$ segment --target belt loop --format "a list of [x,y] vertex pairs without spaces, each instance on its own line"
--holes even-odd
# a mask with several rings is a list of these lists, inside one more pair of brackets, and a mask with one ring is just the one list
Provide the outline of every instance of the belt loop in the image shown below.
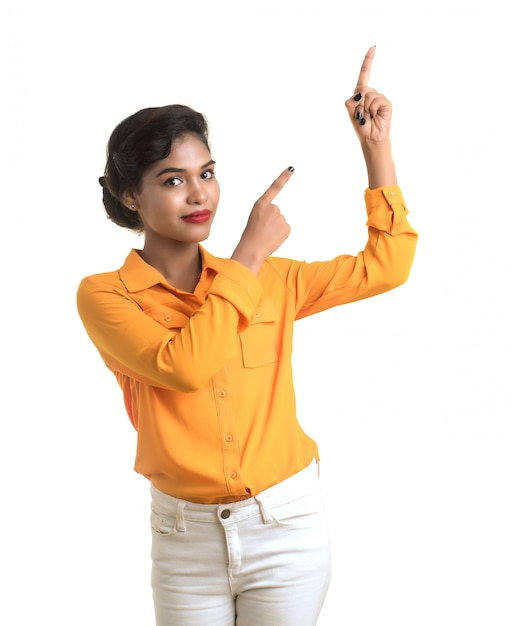
[[261,498],[257,495],[255,499],[259,507],[262,518],[264,524],[269,524],[272,520],[272,516],[270,511],[264,498]]
[[186,527],[185,522],[184,511],[186,503],[180,500],[177,504],[176,520],[175,527],[176,532],[186,532]]

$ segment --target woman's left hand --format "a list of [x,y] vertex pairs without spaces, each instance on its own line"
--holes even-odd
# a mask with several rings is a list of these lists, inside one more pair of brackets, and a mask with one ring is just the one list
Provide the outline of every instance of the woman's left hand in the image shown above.
[[384,96],[368,86],[371,67],[375,52],[374,46],[366,53],[360,72],[355,90],[355,95],[348,99],[345,104],[355,131],[361,143],[372,144],[379,144],[390,140],[390,130],[392,115],[392,105]]

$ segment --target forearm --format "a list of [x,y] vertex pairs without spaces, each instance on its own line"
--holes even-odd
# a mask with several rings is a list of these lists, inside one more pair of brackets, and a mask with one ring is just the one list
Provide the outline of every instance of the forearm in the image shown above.
[[387,140],[379,143],[368,143],[362,140],[362,149],[367,169],[368,177],[368,188],[373,189],[381,187],[398,186],[395,165],[392,154],[391,140]]
[[80,316],[90,338],[111,370],[153,386],[185,392],[195,391],[203,386],[209,378],[237,354],[239,347],[239,334],[253,317],[263,294],[261,282],[238,263],[226,261],[207,288],[208,296],[200,307],[189,313],[184,310],[179,298],[155,295],[153,288],[145,289],[135,300],[118,278],[107,279],[102,275],[88,277],[82,281],[77,294],[77,305]]

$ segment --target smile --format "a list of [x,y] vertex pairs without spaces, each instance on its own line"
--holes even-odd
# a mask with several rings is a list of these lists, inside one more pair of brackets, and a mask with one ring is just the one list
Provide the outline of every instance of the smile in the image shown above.
[[200,210],[182,217],[181,219],[185,222],[189,223],[198,224],[203,223],[209,220],[211,214],[211,210]]

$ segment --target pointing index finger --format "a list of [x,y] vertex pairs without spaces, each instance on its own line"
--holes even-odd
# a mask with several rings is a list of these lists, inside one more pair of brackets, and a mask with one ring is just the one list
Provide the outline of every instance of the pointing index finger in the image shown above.
[[278,194],[284,187],[285,185],[291,177],[294,171],[294,167],[289,167],[280,174],[280,175],[270,186],[259,199],[259,202],[271,203]]
[[368,87],[371,68],[376,48],[377,47],[373,46],[368,51],[365,57],[361,68],[356,87],[355,93],[359,92],[362,87]]

